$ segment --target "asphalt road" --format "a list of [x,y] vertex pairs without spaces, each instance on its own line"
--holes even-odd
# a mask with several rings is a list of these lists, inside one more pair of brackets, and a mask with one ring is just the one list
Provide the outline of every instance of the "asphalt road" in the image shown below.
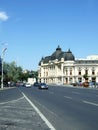
[[56,87],[50,87],[48,91],[46,90],[40,90],[37,88],[30,89],[26,88],[21,90],[24,91],[24,92],[32,102],[36,103],[35,104],[48,119],[53,125],[56,129],[57,130],[93,130],[98,130],[98,91],[93,89],[86,89],[80,88],[78,89],[74,88],[62,87],[58,87],[54,86]]
[[[98,90],[93,89],[81,88],[77,88],[54,86],[56,87],[51,86],[50,88],[49,86],[49,90],[40,90],[36,87],[27,88],[23,87],[16,88],[11,90],[7,90],[6,97],[1,94],[4,92],[0,92],[0,102],[7,102],[11,100],[19,99],[23,98],[22,100],[25,100],[26,103],[23,103],[24,104],[24,108],[27,108],[28,105],[31,111],[32,108],[28,102],[22,97],[22,94],[26,95],[26,96],[40,111],[53,126],[55,129],[56,130],[98,130]],[[48,130],[47,126],[40,120],[40,125],[42,122],[43,126],[42,124],[43,127],[42,130],[46,129]],[[18,109],[19,106],[19,104],[17,108],[16,106],[15,109]],[[24,113],[24,115],[26,119],[27,114],[25,115]],[[0,104],[0,111],[1,109],[1,105],[3,104]],[[21,100],[18,101],[20,101],[20,105],[21,104]],[[32,119],[31,117],[29,121]],[[25,126],[26,128],[30,128]],[[33,129],[36,130],[38,129]],[[0,118],[1,120],[1,116]]]
[[18,88],[10,88],[12,89],[0,90],[0,130],[50,130],[49,128],[37,113],[35,110],[26,99],[24,95],[20,92]]

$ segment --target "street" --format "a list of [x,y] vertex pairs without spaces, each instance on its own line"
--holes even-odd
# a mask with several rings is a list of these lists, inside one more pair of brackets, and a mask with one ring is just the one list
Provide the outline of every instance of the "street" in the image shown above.
[[[31,108],[29,102],[25,99],[24,98],[23,94],[29,99],[31,103],[35,105],[46,118],[51,124],[54,128],[56,130],[97,130],[98,128],[98,90],[94,89],[82,88],[64,87],[60,86],[49,86],[49,90],[40,90],[36,87],[31,86],[33,87],[29,88],[23,87],[16,88],[0,91],[0,115],[1,115],[0,120],[2,119],[1,117],[3,116],[4,119],[5,114],[1,114],[1,109],[3,109],[3,102],[15,101],[16,99],[20,101],[20,105],[22,100],[23,100],[27,103],[24,103],[25,108],[26,110],[27,104],[28,104],[31,110]],[[45,124],[43,124],[44,128],[46,128]],[[18,109],[16,105],[15,111],[17,109]],[[24,99],[21,100],[21,97],[22,98]]]
[[0,130],[49,130],[49,128],[47,126],[36,112],[28,102],[19,90],[18,88],[10,88],[12,89],[2,90],[0,92]]

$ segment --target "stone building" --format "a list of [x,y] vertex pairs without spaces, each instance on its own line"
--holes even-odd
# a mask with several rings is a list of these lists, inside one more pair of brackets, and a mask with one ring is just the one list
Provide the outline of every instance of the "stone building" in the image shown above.
[[45,82],[49,84],[69,84],[79,82],[85,82],[84,75],[87,75],[88,81],[93,81],[94,79],[97,83],[98,81],[98,56],[90,56],[85,59],[76,59],[75,57],[70,50],[69,48],[69,50],[65,52],[58,46],[53,54],[49,56],[47,56],[41,59],[41,61],[39,63],[38,76],[38,80],[41,82]]

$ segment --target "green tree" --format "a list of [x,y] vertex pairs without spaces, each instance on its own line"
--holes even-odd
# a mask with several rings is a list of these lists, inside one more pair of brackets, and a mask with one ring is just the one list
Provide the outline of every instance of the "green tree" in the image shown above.
[[30,71],[30,75],[29,76],[33,78],[36,78],[36,82],[38,79],[38,71]]
[[[17,66],[15,62],[8,63],[4,62],[4,69],[3,67],[4,72],[2,73],[4,73],[3,77],[4,75],[3,79],[4,77],[4,82],[8,83],[9,81],[12,82],[23,81],[27,81],[28,78],[36,78],[37,81],[38,77],[38,72],[36,71],[30,71],[28,70],[25,74],[23,71],[22,67],[18,66]],[[1,79],[1,75],[0,77]]]
[[21,67],[17,67],[16,63],[14,62],[10,62],[12,63],[4,63],[4,79],[6,79],[8,81],[12,81],[16,82],[16,81],[20,80],[22,72],[22,68]]
[[88,80],[88,75],[86,74],[84,74],[83,77],[85,80]]

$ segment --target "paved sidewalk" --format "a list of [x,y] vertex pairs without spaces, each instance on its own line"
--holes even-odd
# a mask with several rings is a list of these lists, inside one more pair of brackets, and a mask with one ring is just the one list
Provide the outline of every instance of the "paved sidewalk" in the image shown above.
[[0,130],[50,130],[43,120],[40,117],[34,109],[35,108],[31,107],[27,100],[23,97],[22,97],[17,100],[7,102],[3,103],[0,103]]

